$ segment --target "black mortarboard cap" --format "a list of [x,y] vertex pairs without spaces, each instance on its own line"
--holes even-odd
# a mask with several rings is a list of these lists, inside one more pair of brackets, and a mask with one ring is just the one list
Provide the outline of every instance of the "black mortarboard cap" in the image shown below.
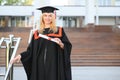
[[37,8],[37,10],[41,10],[43,14],[44,13],[46,12],[49,13],[54,13],[55,10],[59,10],[60,9],[50,6],[45,6],[43,7]]

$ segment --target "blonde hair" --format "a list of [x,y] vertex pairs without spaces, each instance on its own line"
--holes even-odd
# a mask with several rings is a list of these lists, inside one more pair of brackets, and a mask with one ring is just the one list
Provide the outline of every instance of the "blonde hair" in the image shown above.
[[[55,20],[55,16],[52,12],[52,21],[50,25],[50,30],[54,31],[53,32],[53,33],[57,32],[56,21]],[[43,13],[40,18],[40,31],[38,32],[43,33],[45,26],[43,19],[44,13]]]

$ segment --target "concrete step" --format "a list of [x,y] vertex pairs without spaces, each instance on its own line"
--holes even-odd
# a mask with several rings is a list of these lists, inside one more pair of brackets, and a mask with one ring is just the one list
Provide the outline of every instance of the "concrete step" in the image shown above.
[[[106,66],[102,67],[98,66],[100,67],[92,66],[85,66],[87,67],[83,66],[75,66],[73,67],[72,68],[72,80],[119,80],[120,78],[120,67],[116,67],[108,66],[110,67]],[[14,67],[14,79],[12,80],[27,80],[26,77],[26,75],[23,67]],[[1,69],[2,71],[1,70],[0,73],[3,72],[4,72],[5,68],[4,67],[0,67],[0,71]],[[1,77],[0,75],[0,80],[3,80],[4,77]]]

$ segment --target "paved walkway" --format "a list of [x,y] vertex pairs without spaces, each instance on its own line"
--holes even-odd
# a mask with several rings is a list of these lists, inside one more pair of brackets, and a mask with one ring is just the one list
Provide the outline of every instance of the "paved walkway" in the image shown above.
[[[120,67],[72,67],[72,76],[73,80],[120,80]],[[14,70],[14,80],[27,80],[26,77],[26,75],[24,71],[23,67],[15,67]],[[4,74],[5,70],[5,68],[4,67],[0,67],[0,74]],[[4,77],[0,76],[0,80],[3,80],[3,78]]]

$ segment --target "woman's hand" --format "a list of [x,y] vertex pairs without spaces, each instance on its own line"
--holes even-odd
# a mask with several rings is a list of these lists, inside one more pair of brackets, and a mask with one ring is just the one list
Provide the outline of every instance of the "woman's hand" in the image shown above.
[[21,59],[21,55],[17,55],[14,59],[9,62],[12,64],[17,62],[18,63],[19,63]]
[[57,41],[59,42],[57,44],[63,49],[64,48],[64,44],[62,42],[59,38],[53,38]]

